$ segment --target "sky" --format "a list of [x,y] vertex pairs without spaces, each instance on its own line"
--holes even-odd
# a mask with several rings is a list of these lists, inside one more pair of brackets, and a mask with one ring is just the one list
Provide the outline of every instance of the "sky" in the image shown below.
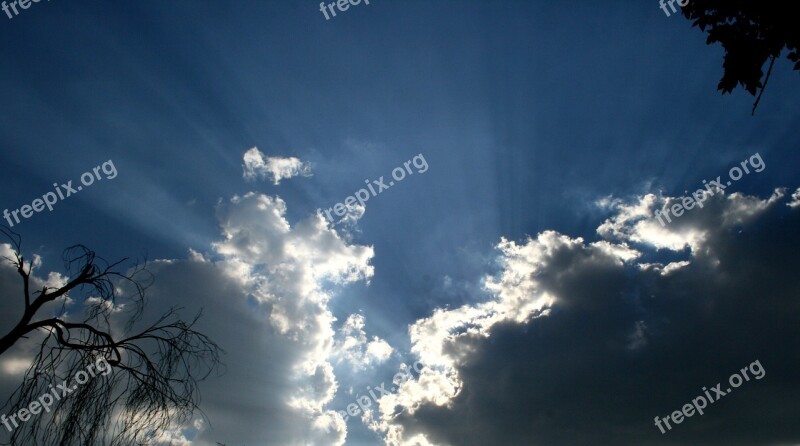
[[[740,89],[723,96],[715,89],[722,74],[722,47],[706,45],[706,36],[680,15],[666,16],[656,2],[367,0],[327,19],[317,2],[296,0],[73,2],[47,0],[0,19],[0,111],[3,221],[22,237],[22,254],[39,260],[33,274],[38,283],[56,285],[68,278],[61,251],[83,243],[107,259],[145,260],[152,276],[146,317],[180,306],[186,319],[204,309],[197,327],[224,348],[225,371],[200,383],[202,414],[161,434],[160,444],[469,446],[474,445],[799,445],[800,279],[798,268],[800,193],[798,142],[800,83],[788,60],[778,60],[758,109],[751,117],[753,97]],[[0,331],[7,332],[22,314],[21,281],[10,262],[0,263]],[[5,399],[21,381],[32,357],[29,345],[0,355],[0,398]],[[678,423],[672,415],[719,383],[725,396]],[[64,301],[71,315],[81,313],[85,301]],[[0,240],[3,256],[13,256],[11,240]],[[731,374],[750,377],[731,389]],[[662,225],[656,210],[672,210]]]

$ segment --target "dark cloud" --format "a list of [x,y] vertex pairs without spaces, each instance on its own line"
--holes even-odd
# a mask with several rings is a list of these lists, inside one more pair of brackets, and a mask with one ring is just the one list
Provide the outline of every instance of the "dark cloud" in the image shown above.
[[[468,351],[468,355],[454,355],[463,389],[448,409],[428,403],[411,415],[405,414],[398,420],[408,433],[423,432],[432,444],[469,445],[548,445],[559,444],[582,445],[744,445],[787,444],[800,439],[800,426],[793,418],[800,408],[800,331],[799,260],[791,254],[800,247],[799,214],[781,206],[762,209],[749,224],[706,226],[700,252],[690,257],[688,265],[663,275],[659,269],[644,269],[632,262],[623,264],[585,244],[559,243],[536,261],[542,266],[534,275],[538,291],[558,296],[548,315],[520,324],[506,320],[493,326],[489,336],[464,336],[451,340],[450,351]],[[762,380],[751,380],[707,408],[703,416],[693,415],[663,435],[654,424],[654,416],[666,417],[721,381],[726,391],[728,377],[758,360],[767,373]]]

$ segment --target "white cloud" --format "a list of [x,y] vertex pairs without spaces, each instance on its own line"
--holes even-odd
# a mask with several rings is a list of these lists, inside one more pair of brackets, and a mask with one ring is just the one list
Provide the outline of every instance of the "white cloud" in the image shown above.
[[265,156],[256,146],[245,152],[243,159],[243,176],[246,180],[267,179],[271,180],[273,184],[278,185],[282,179],[286,179],[298,176],[312,176],[310,163],[304,162],[295,157],[273,157]]
[[[335,225],[343,225],[345,230],[349,231],[353,231],[357,229],[356,223],[364,216],[366,210],[366,206],[357,202],[350,204],[343,204],[344,210],[345,208],[344,214],[338,221],[332,222]],[[332,211],[328,214],[333,218],[338,216]]]
[[727,227],[744,224],[750,221],[781,200],[785,194],[785,189],[778,187],[768,199],[762,200],[757,197],[744,195],[738,191],[728,196],[728,203],[722,215],[723,224]]
[[670,221],[662,217],[661,223],[654,214],[657,210],[661,210],[682,202],[682,197],[658,196],[652,194],[636,197],[631,204],[620,200],[606,198],[601,200],[605,207],[614,211],[614,214],[598,227],[597,233],[605,239],[648,245],[660,249],[679,251],[685,248],[691,248],[692,252],[698,253],[712,231],[721,227],[728,228],[748,222],[779,202],[785,194],[783,188],[777,188],[767,200],[737,192],[727,195],[719,191],[704,202],[702,208],[698,206],[687,210],[679,217],[672,215]]
[[800,207],[800,188],[799,188],[791,195],[792,201],[791,201],[786,205],[792,208],[795,208]]
[[[675,230],[679,225],[680,219],[676,219],[671,223],[663,225],[653,216],[655,211],[679,202],[677,198],[669,197],[660,197],[653,194],[647,194],[637,198],[634,202],[629,204],[619,200],[610,201],[606,206],[616,213],[597,228],[597,233],[604,238],[611,239],[625,240],[635,243],[649,244],[658,248],[664,248],[672,250],[680,250],[688,246],[698,246],[705,236],[703,232],[690,227],[682,228],[681,232]],[[688,213],[679,218],[687,219]]]
[[369,340],[364,330],[365,324],[365,318],[359,314],[353,314],[348,317],[343,325],[340,329],[334,347],[334,353],[338,358],[339,362],[346,361],[351,364],[354,371],[363,370],[369,367],[380,364],[389,359],[394,350],[386,341],[376,336]]
[[[334,332],[332,326],[334,319],[327,305],[332,296],[325,288],[325,282],[342,285],[360,280],[367,281],[373,274],[373,267],[368,263],[375,253],[371,247],[350,245],[326,225],[320,215],[314,215],[292,227],[285,218],[286,204],[278,197],[249,193],[220,205],[219,211],[224,240],[213,245],[217,253],[225,256],[220,267],[238,283],[244,284],[247,292],[263,310],[276,339],[272,341],[294,346],[293,360],[288,362],[288,377],[280,393],[285,393],[282,397],[290,409],[308,421],[308,428],[324,425],[329,416],[323,408],[333,397],[337,387],[332,367],[327,358],[332,354]],[[325,437],[333,444],[337,444],[343,436],[342,430],[325,434],[312,429],[308,435]]]
[[17,377],[21,377],[30,366],[32,362],[32,358],[9,357],[11,358],[3,358],[0,362],[0,369],[3,373],[7,375],[11,375]]

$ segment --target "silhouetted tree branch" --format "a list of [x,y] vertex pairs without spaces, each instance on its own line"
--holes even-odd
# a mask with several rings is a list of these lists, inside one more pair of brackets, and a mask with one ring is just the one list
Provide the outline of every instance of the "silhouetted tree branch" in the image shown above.
[[[725,51],[723,65],[724,73],[717,88],[724,93],[730,93],[739,85],[754,96],[761,90],[754,104],[752,112],[754,114],[765,88],[775,61],[786,47],[789,51],[787,57],[795,63],[794,70],[800,70],[800,27],[791,7],[783,3],[751,0],[691,0],[688,5],[682,8],[683,15],[690,20],[703,31],[708,33],[707,44],[721,43]],[[772,59],[768,73],[764,76],[763,67],[768,59]]]
[[[142,317],[149,274],[144,265],[135,265],[126,272],[118,270],[127,259],[110,264],[81,244],[64,250],[64,265],[69,277],[63,285],[55,287],[45,285],[35,291],[31,291],[34,263],[23,258],[19,236],[5,228],[0,228],[14,247],[14,258],[7,258],[15,267],[23,284],[23,312],[18,323],[0,339],[0,356],[25,338],[33,337],[40,346],[21,384],[5,404],[7,414],[16,413],[60,385],[67,388],[77,374],[103,362],[109,365],[109,374],[99,374],[54,402],[51,409],[34,420],[22,423],[11,433],[10,444],[61,445],[134,445],[151,443],[167,428],[187,422],[198,409],[199,398],[198,383],[219,367],[221,350],[210,338],[193,329],[202,312],[188,322],[178,318],[178,308],[172,308],[144,329],[133,330]],[[65,315],[67,298],[86,305],[84,316],[79,321]],[[41,317],[50,304],[61,305],[61,310],[49,312],[51,317]]]

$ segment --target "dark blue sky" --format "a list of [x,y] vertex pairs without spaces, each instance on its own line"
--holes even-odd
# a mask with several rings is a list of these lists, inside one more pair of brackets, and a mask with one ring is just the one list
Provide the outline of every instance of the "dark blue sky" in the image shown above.
[[[365,315],[369,335],[386,339],[402,358],[413,357],[407,326],[439,309],[485,301],[484,277],[502,270],[495,247],[502,237],[520,242],[547,229],[594,243],[598,226],[615,211],[595,205],[609,195],[629,202],[647,193],[681,196],[758,151],[768,167],[761,173],[746,176],[732,188],[765,199],[777,187],[797,188],[800,86],[787,60],[777,63],[756,116],[749,116],[753,98],[741,90],[722,97],[715,89],[722,72],[722,49],[704,44],[706,36],[677,14],[667,18],[654,1],[621,2],[371,0],[326,21],[314,1],[54,1],[36,3],[11,20],[0,15],[0,165],[3,169],[0,208],[15,209],[108,160],[114,161],[119,177],[100,181],[16,226],[26,249],[44,256],[46,269],[58,270],[61,250],[74,243],[86,244],[107,258],[185,259],[189,248],[216,257],[211,245],[221,239],[218,204],[252,191],[282,198],[287,204],[286,219],[292,226],[329,207],[420,153],[430,166],[370,200],[349,242],[375,247],[371,283],[346,286],[329,306],[341,324],[352,312]],[[252,146],[275,158],[293,156],[313,164],[313,176],[270,183],[242,179],[242,154]],[[373,438],[364,427],[350,422],[351,438]],[[362,382],[373,385],[384,379],[371,377]],[[352,378],[336,374],[341,386]]]

